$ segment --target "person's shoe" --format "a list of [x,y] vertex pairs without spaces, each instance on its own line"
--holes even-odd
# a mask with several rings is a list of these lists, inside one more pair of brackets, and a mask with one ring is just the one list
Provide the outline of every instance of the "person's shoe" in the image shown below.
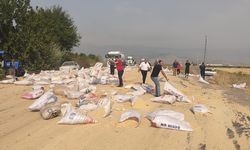
[[119,85],[116,87],[123,87],[123,85]]

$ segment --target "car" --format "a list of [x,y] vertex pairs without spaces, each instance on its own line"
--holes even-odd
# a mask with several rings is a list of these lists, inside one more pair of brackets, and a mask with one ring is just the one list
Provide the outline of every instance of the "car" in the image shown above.
[[63,63],[59,69],[60,71],[65,70],[69,71],[70,70],[79,70],[80,68],[80,67],[77,62],[73,61],[67,61]]

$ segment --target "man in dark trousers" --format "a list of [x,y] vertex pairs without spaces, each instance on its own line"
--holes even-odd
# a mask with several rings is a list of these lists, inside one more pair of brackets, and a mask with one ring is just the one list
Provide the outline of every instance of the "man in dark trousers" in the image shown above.
[[118,56],[115,57],[115,62],[116,68],[118,72],[119,83],[118,87],[123,87],[123,81],[122,77],[124,72],[124,67],[122,59]]
[[167,81],[168,81],[168,79],[166,75],[162,69],[162,64],[163,64],[162,60],[157,60],[157,61],[154,66],[153,70],[151,74],[151,78],[155,85],[155,96],[158,97],[160,96],[160,83],[158,79],[159,72],[161,72],[163,76],[164,76]]
[[205,71],[206,67],[203,61],[202,63],[199,67],[200,69],[200,73],[201,77],[205,80]]
[[115,62],[111,59],[109,60],[110,70],[110,74],[113,75],[114,75],[115,67]]
[[188,59],[185,64],[185,78],[188,78],[190,70],[190,66],[191,64]]

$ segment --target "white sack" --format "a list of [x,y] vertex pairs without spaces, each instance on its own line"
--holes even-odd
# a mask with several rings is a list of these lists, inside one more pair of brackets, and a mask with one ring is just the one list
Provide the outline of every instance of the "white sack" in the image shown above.
[[42,118],[46,120],[51,119],[58,116],[61,112],[61,104],[58,102],[55,102],[47,104],[40,109],[40,114]]
[[37,90],[44,89],[44,87],[40,85],[33,85],[32,88],[32,90]]
[[128,101],[132,103],[135,101],[135,96],[130,95],[126,94],[117,94],[119,95],[114,95],[114,99],[118,102],[127,102]]
[[153,120],[152,122],[155,127],[164,128],[172,129],[177,130],[189,131],[193,131],[188,122],[185,121],[181,121],[177,119],[173,118],[169,116],[156,116]]
[[145,94],[145,93],[144,89],[143,91],[138,91],[128,92],[127,94],[134,96],[140,96]]
[[98,107],[98,105],[91,103],[86,104],[80,105],[79,109],[86,111],[92,111],[97,109]]
[[154,93],[154,87],[152,85],[146,84],[142,84],[142,88],[148,93]]
[[242,83],[240,84],[233,84],[233,87],[236,88],[241,89],[246,88],[246,83]]
[[80,98],[80,96],[84,94],[83,92],[70,90],[66,90],[64,91],[66,96],[68,97],[66,98],[72,99],[76,99]]
[[0,81],[0,83],[5,84],[12,84],[17,80],[13,79],[6,79],[8,80],[4,80]]
[[173,86],[168,82],[165,82],[164,88],[164,92],[168,94],[168,93],[173,95],[176,96],[178,101],[190,102],[190,100],[186,97],[188,96],[186,96],[180,91]]
[[122,122],[129,119],[134,118],[138,121],[138,127],[140,123],[140,119],[141,115],[138,111],[131,109],[132,110],[128,110],[123,113],[122,114],[119,120],[119,122]]
[[194,113],[208,113],[209,111],[207,107],[205,105],[201,104],[198,104],[194,105],[191,109],[191,111]]
[[156,116],[168,116],[176,119],[182,121],[184,121],[184,114],[179,112],[177,112],[167,109],[156,109],[155,111],[148,113],[146,117],[150,120],[153,121]]
[[57,98],[51,90],[50,90],[45,93],[39,98],[34,101],[29,107],[29,109],[33,111],[40,110],[41,108],[42,107],[46,104],[51,103],[57,101]]
[[71,105],[72,104],[62,104],[62,111],[63,115],[61,119],[58,123],[59,124],[82,124],[95,123],[96,121],[92,118],[75,110]]
[[177,100],[176,96],[172,95],[162,95],[164,96],[156,97],[155,97],[150,100],[154,102],[167,103],[172,104]]
[[205,80],[200,76],[198,81],[202,83],[208,84],[210,83]]
[[111,102],[108,98],[109,97],[105,97],[101,99],[100,99],[98,103],[99,106],[103,107],[105,113],[104,113],[103,117],[106,117],[110,115],[112,111],[111,112],[112,107]]
[[32,85],[34,83],[32,81],[28,80],[24,80],[26,79],[19,81],[15,81],[14,84],[19,85]]
[[25,92],[21,97],[25,99],[34,99],[38,98],[44,94],[44,90],[42,89],[36,89],[38,90],[34,90],[29,92]]

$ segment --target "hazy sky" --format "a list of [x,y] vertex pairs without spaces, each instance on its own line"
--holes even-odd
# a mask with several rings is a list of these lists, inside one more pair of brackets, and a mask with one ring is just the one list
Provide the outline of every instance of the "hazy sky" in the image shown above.
[[182,57],[201,57],[204,49],[204,36],[208,35],[208,60],[213,61],[222,60],[228,62],[246,63],[250,64],[250,0],[30,0],[33,6],[37,5],[44,7],[49,7],[53,5],[60,5],[68,12],[75,22],[82,37],[80,47],[75,49],[79,51],[96,53],[100,52],[104,53],[110,49],[124,49],[128,53],[138,53],[143,55],[144,53],[160,53],[176,55]]

